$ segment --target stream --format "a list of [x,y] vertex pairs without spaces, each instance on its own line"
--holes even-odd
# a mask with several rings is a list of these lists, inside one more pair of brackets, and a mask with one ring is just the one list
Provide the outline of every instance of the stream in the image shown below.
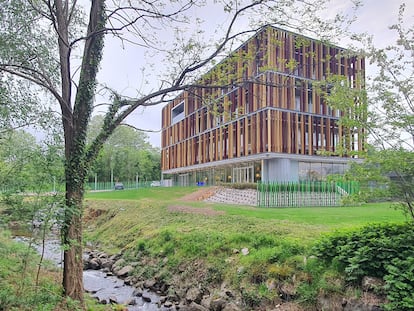
[[[167,308],[163,306],[160,306],[160,297],[154,293],[144,290],[140,296],[136,296],[136,288],[125,284],[123,280],[115,276],[109,276],[104,272],[100,270],[84,270],[83,277],[85,291],[100,301],[106,303],[114,302],[127,305],[127,311],[146,311],[163,310],[161,311],[175,310],[175,308]],[[63,254],[58,240],[50,239],[45,242],[44,253],[44,259],[50,260],[60,266],[62,266]],[[13,239],[20,242],[29,243],[28,238],[18,236]],[[33,247],[41,254],[43,249],[42,245],[34,244]]]

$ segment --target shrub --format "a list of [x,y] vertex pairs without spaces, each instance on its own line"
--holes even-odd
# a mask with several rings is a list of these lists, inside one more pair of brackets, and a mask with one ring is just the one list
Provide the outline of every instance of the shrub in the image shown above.
[[357,282],[361,280],[363,276],[370,276],[382,278],[386,281],[385,289],[389,302],[386,306],[387,310],[391,310],[406,311],[414,309],[414,300],[412,293],[414,290],[414,228],[412,223],[398,224],[371,225],[356,231],[345,233],[337,233],[322,240],[313,248],[317,256],[334,266],[345,273],[348,281]]
[[257,184],[255,183],[219,183],[216,185],[228,188],[239,189],[239,190],[250,189],[256,190],[257,188]]
[[403,311],[414,310],[414,257],[409,257],[405,259],[396,258],[392,260],[391,264],[387,265],[386,269],[388,273],[384,278],[386,282],[385,290],[387,291],[387,296],[389,303],[385,306],[387,310],[399,310]]
[[261,304],[262,300],[262,299],[261,295],[256,291],[258,290],[250,290],[244,289],[241,291],[243,303],[247,306],[253,308],[257,307]]

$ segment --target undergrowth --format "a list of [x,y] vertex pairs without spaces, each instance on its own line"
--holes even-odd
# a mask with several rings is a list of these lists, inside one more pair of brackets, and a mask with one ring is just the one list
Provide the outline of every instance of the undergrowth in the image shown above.
[[364,276],[368,276],[380,278],[385,281],[385,285],[383,289],[387,295],[388,303],[384,305],[385,309],[391,311],[405,311],[414,310],[414,228],[412,222],[404,224],[377,224],[369,225],[357,231],[345,232],[338,232],[323,239],[315,246],[314,250],[318,256],[337,270],[344,273],[347,281],[358,285]]
[[30,250],[27,245],[20,243],[10,241],[10,236],[8,232],[0,230],[0,310],[33,310],[33,306],[39,306],[34,308],[41,308],[41,310],[54,310],[56,305],[61,303],[61,287],[54,282],[54,272],[48,271],[44,273],[38,284],[35,282],[37,262],[34,251]]
[[[184,283],[192,285],[220,288],[221,284],[227,284],[237,292],[248,309],[266,308],[263,304],[273,305],[289,301],[300,302],[308,310],[314,310],[319,297],[333,295],[340,297],[354,297],[359,290],[351,288],[352,282],[344,271],[315,256],[316,251],[311,248],[321,234],[330,232],[335,228],[358,230],[362,225],[367,223],[366,219],[401,221],[402,216],[383,205],[340,208],[260,209],[242,206],[211,204],[206,208],[222,212],[205,215],[200,208],[206,207],[206,203],[174,200],[163,201],[153,197],[133,202],[114,200],[107,204],[99,200],[88,200],[88,208],[94,212],[100,209],[104,212],[86,224],[85,240],[91,242],[110,253],[121,252],[124,258],[137,264],[135,274],[142,279],[154,278],[173,286],[174,282],[180,286]],[[185,212],[167,209],[167,207],[185,205]],[[353,286],[358,287],[357,281]]]

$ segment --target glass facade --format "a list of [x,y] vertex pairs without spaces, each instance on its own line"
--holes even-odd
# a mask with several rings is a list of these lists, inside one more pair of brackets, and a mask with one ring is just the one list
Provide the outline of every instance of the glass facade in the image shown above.
[[[261,161],[256,161],[234,166],[227,165],[229,166],[218,167],[201,170],[196,170],[182,174],[173,174],[164,176],[164,179],[172,179],[173,185],[180,186],[190,186],[194,185],[203,186],[212,186],[227,183],[255,183],[261,181],[261,165],[262,165]],[[344,163],[332,163],[310,162],[299,162],[299,181],[325,181],[329,175],[343,175],[348,168],[348,164]]]

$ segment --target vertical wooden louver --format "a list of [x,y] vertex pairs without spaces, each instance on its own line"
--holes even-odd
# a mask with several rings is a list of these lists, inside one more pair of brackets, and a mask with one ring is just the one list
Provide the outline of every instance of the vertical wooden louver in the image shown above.
[[[199,83],[205,86],[214,85],[215,87],[194,88],[185,91],[162,109],[162,156],[161,161],[162,171],[222,160],[269,152],[304,155],[317,155],[319,151],[326,151],[334,155],[345,157],[350,155],[337,153],[345,148],[340,148],[339,144],[345,143],[348,149],[357,148],[361,151],[364,145],[364,129],[350,130],[337,125],[341,113],[328,106],[315,86],[318,81],[323,81],[330,75],[344,75],[354,88],[361,88],[364,74],[364,59],[356,56],[346,56],[343,49],[289,32],[269,27],[258,33],[225,59],[202,78]],[[179,105],[184,105],[183,118],[175,120],[173,113]],[[223,83],[223,87],[216,86]]]

